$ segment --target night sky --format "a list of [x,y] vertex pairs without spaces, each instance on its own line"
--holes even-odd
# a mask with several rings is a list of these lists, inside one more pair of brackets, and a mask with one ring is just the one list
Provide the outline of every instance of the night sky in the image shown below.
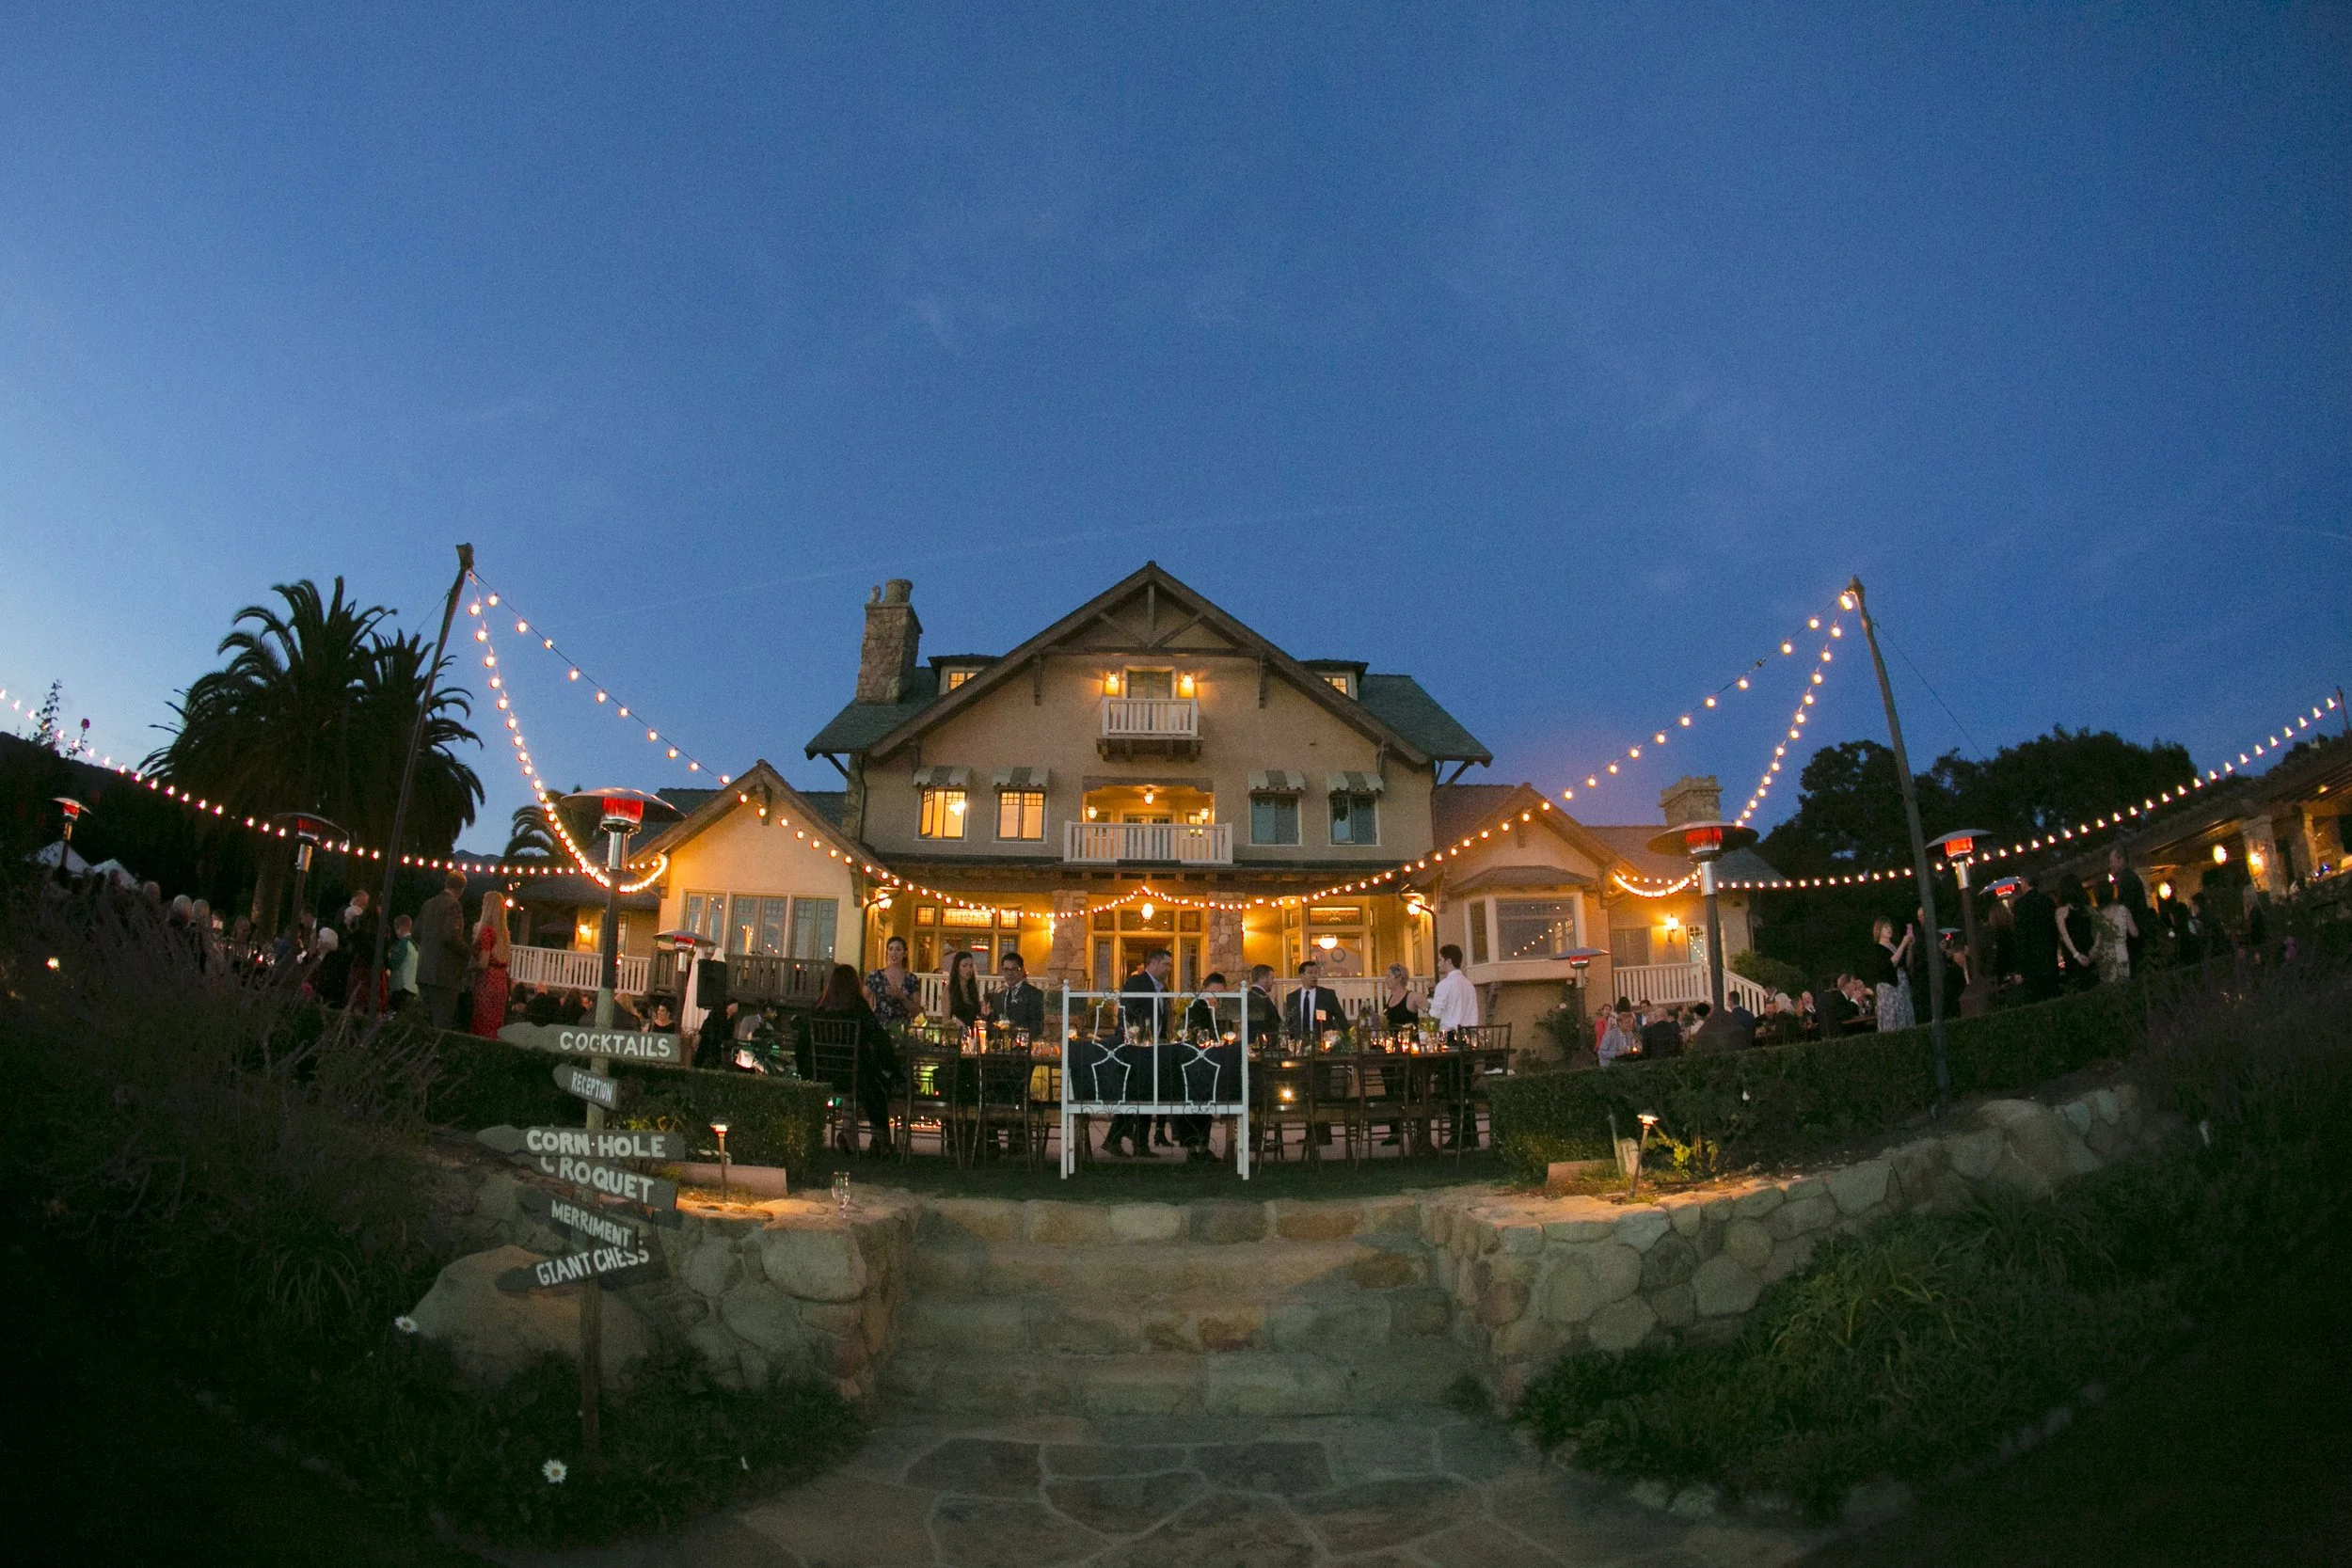
[[[801,746],[850,694],[866,589],[912,577],[930,652],[1001,652],[1152,557],[1294,653],[1411,672],[1498,753],[1491,778],[1580,786],[1577,809],[1603,821],[1655,817],[1657,787],[1682,771],[1718,771],[1735,809],[1780,733],[1819,636],[1714,716],[1695,705],[1862,576],[1884,622],[1915,759],[1990,750],[2061,722],[2179,740],[2217,764],[2345,680],[2352,644],[2352,24],[2344,7],[1441,7],[1091,8],[221,8],[0,5],[0,683],[15,700],[56,680],[117,760],[141,754],[236,612],[281,579],[339,575],[428,633],[461,539],[489,578],[620,696],[716,768],[765,755],[812,786],[835,782]],[[535,754],[556,783],[698,783],[510,635],[507,667]],[[1840,654],[1805,745],[1884,732],[1865,662]],[[1589,803],[1581,776],[1688,710],[1702,721]],[[469,845],[496,847],[525,786],[499,746],[479,761],[491,799]]]

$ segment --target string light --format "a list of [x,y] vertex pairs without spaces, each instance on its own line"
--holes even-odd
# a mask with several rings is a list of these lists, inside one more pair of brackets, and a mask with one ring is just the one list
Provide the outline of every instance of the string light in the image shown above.
[[[2131,819],[2151,817],[2233,774],[2238,764],[2225,762],[2220,768],[2209,768],[2183,784],[2168,788],[2137,803],[2122,805],[2088,820],[2033,836],[2014,844],[1979,850],[1972,858],[1978,862],[1992,862],[2057,847],[2126,824]],[[1913,877],[1913,868],[1897,867],[1824,877],[1722,882],[1724,889],[1763,890],[1862,885]],[[2282,750],[2296,736],[2340,708],[2340,700],[2331,694],[2265,737],[2265,741],[2239,753],[2241,763],[2252,754]]]
[[[1724,695],[1752,689],[1752,676],[1770,663],[1770,654],[1754,659],[1741,673],[1704,696],[1697,708],[1678,714],[1671,723],[1654,727],[1647,741],[1629,743],[1621,759],[1613,759],[1585,774],[1581,787],[1588,790],[1599,787],[1605,778],[1619,775],[1623,764],[1641,760],[1644,745],[1661,747],[1666,745],[1675,731],[1691,729],[1698,713],[1717,708]],[[1578,786],[1568,785],[1559,791],[1562,800],[1574,801]],[[1781,640],[1777,645],[1782,656],[1793,652],[1793,637]],[[1821,623],[1820,615],[1809,616],[1807,626],[1817,630]]]
[[[1797,741],[1808,721],[1807,709],[1815,705],[1817,689],[1824,684],[1824,669],[1834,661],[1832,643],[1825,641],[1819,652],[1819,657],[1791,716],[1786,738],[1775,743],[1772,756],[1760,775],[1756,788],[1736,817],[1737,824],[1745,826],[1761,806],[1784,763],[1789,744]],[[1833,620],[1828,634],[1833,641],[1842,637],[1842,626]],[[1815,616],[1808,625],[1818,630],[1820,620]],[[1783,653],[1789,653],[1792,644],[1783,643]]]

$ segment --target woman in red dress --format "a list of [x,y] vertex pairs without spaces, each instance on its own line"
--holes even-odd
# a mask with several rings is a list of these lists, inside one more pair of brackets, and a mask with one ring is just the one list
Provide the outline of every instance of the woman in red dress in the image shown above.
[[511,942],[507,928],[507,905],[503,895],[494,891],[485,895],[473,937],[472,951],[473,983],[471,1000],[471,1034],[494,1039],[505,1023],[508,1006]]

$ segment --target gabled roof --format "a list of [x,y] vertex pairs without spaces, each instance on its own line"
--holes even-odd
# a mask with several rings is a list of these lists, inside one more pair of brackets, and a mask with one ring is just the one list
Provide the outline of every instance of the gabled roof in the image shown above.
[[[1448,851],[1463,839],[1526,812],[1528,824],[1541,823],[1593,859],[1605,873],[1616,866],[1645,879],[1664,882],[1677,880],[1691,872],[1691,863],[1683,856],[1656,853],[1647,847],[1648,840],[1664,831],[1664,825],[1587,825],[1554,804],[1529,784],[1442,784],[1432,792],[1432,830],[1435,847]],[[1779,880],[1781,874],[1750,848],[1726,853],[1718,863],[1724,878],[1739,880]],[[1478,886],[1502,885],[1500,872],[1486,871],[1450,891],[1457,893]]]
[[1164,594],[1195,624],[1206,626],[1240,649],[1262,657],[1269,673],[1279,676],[1334,717],[1391,748],[1415,766],[1443,759],[1490,762],[1490,754],[1408,676],[1364,676],[1359,690],[1379,684],[1379,698],[1350,699],[1300,662],[1152,562],[1146,564],[1008,653],[951,692],[939,692],[935,667],[919,667],[902,701],[894,705],[852,703],[840,711],[805,747],[808,756],[855,751],[884,756],[1023,673],[1029,659],[1066,641],[1142,592]]
[[1553,804],[1529,784],[1513,784],[1439,785],[1432,791],[1433,847],[1449,853],[1463,839],[1507,822],[1514,828],[1543,827],[1592,860],[1605,873],[1614,856],[1613,847],[1597,838],[1570,814]]
[[633,852],[632,861],[660,853],[673,853],[738,809],[751,809],[744,798],[765,796],[769,807],[793,825],[803,826],[851,859],[853,866],[868,862],[871,854],[839,829],[840,792],[823,792],[834,797],[834,810],[829,814],[818,800],[795,789],[763,758],[723,789],[694,792],[671,792],[664,796],[676,805],[678,794],[698,793],[705,798],[679,821],[672,824]]

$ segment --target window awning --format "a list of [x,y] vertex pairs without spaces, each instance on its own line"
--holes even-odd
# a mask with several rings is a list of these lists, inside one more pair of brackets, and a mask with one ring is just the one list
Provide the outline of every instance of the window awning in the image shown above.
[[1330,793],[1376,794],[1384,791],[1385,783],[1377,773],[1352,771],[1333,771],[1328,776],[1328,789]]
[[969,789],[971,773],[968,768],[946,766],[938,766],[914,769],[913,778],[914,785],[918,789]]
[[1256,793],[1285,793],[1303,794],[1307,787],[1307,782],[1303,774],[1279,769],[1269,769],[1249,774],[1249,789]]
[[1021,767],[995,770],[993,777],[994,788],[1000,791],[1046,791],[1050,786],[1050,770],[1043,767]]

